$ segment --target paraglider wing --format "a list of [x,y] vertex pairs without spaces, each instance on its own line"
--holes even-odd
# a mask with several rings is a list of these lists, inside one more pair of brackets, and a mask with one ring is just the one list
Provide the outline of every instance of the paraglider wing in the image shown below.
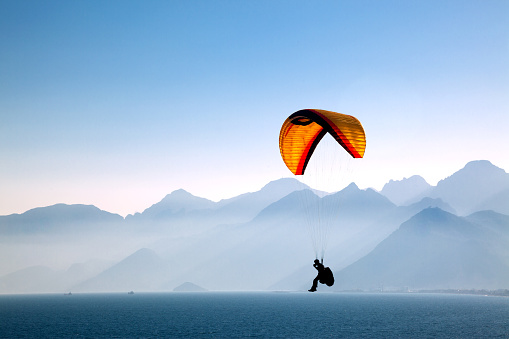
[[304,109],[296,112],[289,116],[283,124],[280,132],[279,141],[280,150],[283,160],[292,173],[296,175],[300,175],[304,174],[307,164],[316,147],[326,133],[330,133],[339,144],[354,158],[363,158],[366,143],[364,129],[358,120],[352,116],[323,110],[313,109]]

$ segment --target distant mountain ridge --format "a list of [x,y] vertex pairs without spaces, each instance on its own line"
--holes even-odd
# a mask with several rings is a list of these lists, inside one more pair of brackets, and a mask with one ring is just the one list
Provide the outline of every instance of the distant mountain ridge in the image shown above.
[[56,232],[64,232],[70,229],[76,230],[76,226],[85,225],[103,224],[107,223],[111,224],[123,222],[124,218],[117,214],[113,214],[102,210],[92,205],[85,205],[79,204],[73,205],[61,204],[51,205],[53,206],[35,208],[21,214],[13,214],[5,216],[0,216],[0,234],[44,233],[49,231]]
[[[420,212],[406,222],[396,231],[383,241],[368,255],[341,271],[337,279],[336,289],[343,290],[353,289],[378,290],[382,288],[396,290],[404,288],[416,289],[425,288],[457,288],[461,289],[484,288],[494,289],[505,288],[509,285],[509,251],[507,245],[509,238],[509,220],[505,220],[504,226],[496,230],[492,228],[493,218],[485,218],[482,223],[473,223],[469,220],[481,220],[475,216],[470,219],[459,217],[436,208],[429,208]],[[507,218],[506,216],[491,214],[496,217]]]
[[178,292],[204,292],[208,290],[206,289],[190,282],[186,282],[174,288],[173,291]]
[[397,205],[402,205],[406,204],[410,201],[416,197],[425,195],[432,187],[421,176],[415,175],[408,178],[405,178],[401,180],[391,180],[385,184],[380,193],[387,197],[390,200]]
[[497,204],[497,200],[493,198],[498,195],[506,195],[499,197],[507,199],[509,190],[509,174],[502,169],[492,164],[486,160],[468,162],[465,167],[446,178],[438,182],[437,186],[414,200],[418,200],[425,196],[433,198],[440,198],[449,204],[461,215],[467,215],[476,211],[476,207],[481,206],[485,209],[492,209],[500,213],[509,214],[509,205],[501,206]]
[[161,281],[168,280],[171,275],[171,270],[169,263],[152,250],[146,248],[142,248],[121,261],[92,278],[73,286],[73,290],[77,291],[98,292],[104,292],[127,291],[134,290],[143,291],[157,289]]
[[[509,214],[509,204],[504,203],[509,200],[509,174],[485,160],[468,162],[464,168],[442,180],[435,186],[431,186],[421,177],[416,175],[398,181],[390,180],[380,192],[392,202],[397,205],[407,205],[415,203],[427,197],[435,199],[440,199],[462,215],[484,209],[492,209],[500,213]],[[162,219],[184,213],[190,213],[198,211],[207,211],[206,216],[220,215],[227,220],[234,222],[247,221],[252,218],[265,207],[294,191],[310,188],[293,178],[283,178],[269,183],[257,192],[242,194],[236,197],[215,202],[204,198],[197,197],[182,189],[177,190],[167,195],[159,202],[151,206],[141,213],[127,216],[126,220],[134,217],[146,219]],[[121,221],[122,217],[116,214],[103,211],[92,205],[75,205],[58,204],[46,207],[39,207],[20,214],[14,214],[0,217],[0,231],[3,225],[26,222],[31,223],[35,218],[42,224],[48,221],[54,222],[77,221]],[[240,216],[228,218],[227,214],[233,215],[240,210],[249,214],[248,218]],[[348,190],[344,189],[342,194],[347,194]]]
[[232,223],[247,222],[256,216],[262,209],[294,191],[309,188],[294,178],[284,178],[269,183],[256,192],[245,193],[230,199],[224,199],[218,202],[214,202],[203,198],[196,197],[183,190],[177,190],[168,195],[162,200],[144,211],[135,215],[130,215],[125,219],[132,222],[146,222],[147,220],[163,222],[170,219],[176,225],[181,225],[181,227],[189,227],[189,224],[200,225],[199,230],[207,229],[215,225]]
[[178,212],[182,210],[193,211],[191,210],[210,209],[214,208],[215,204],[214,202],[204,198],[197,197],[182,189],[179,189],[167,195],[159,202],[146,209],[141,215],[153,218],[160,218],[165,216],[165,214],[170,215]]
[[[56,205],[34,209],[24,213],[0,217],[0,256],[20,261],[19,270],[0,268],[0,293],[21,293],[67,291],[170,291],[187,282],[213,290],[247,290],[274,289],[305,290],[316,273],[310,264],[313,254],[306,219],[331,221],[327,243],[326,261],[338,277],[335,290],[391,288],[495,288],[506,286],[509,255],[507,251],[509,222],[507,173],[487,161],[472,162],[433,187],[416,178],[394,182],[385,190],[361,189],[354,183],[333,194],[325,195],[317,193],[292,177],[271,182],[258,191],[215,202],[195,196],[183,190],[174,191],[141,213],[124,218],[88,205]],[[83,263],[97,259],[112,263],[99,270]],[[67,261],[68,269],[56,268],[51,263]],[[409,196],[415,196],[403,204],[394,203],[384,193],[401,202]],[[322,209],[319,205],[340,206],[332,209]],[[463,187],[461,194],[455,192],[456,187]],[[409,187],[406,196],[403,187]]]

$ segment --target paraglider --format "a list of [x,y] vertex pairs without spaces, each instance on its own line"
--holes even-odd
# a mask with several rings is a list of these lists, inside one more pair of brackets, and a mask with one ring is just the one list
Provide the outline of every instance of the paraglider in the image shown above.
[[[366,142],[364,130],[358,119],[349,115],[318,109],[304,109],[291,114],[282,125],[279,137],[279,146],[281,155],[285,164],[294,175],[304,175],[309,162],[316,148],[326,134],[330,134],[340,147],[332,151],[339,152],[345,151],[353,158],[362,158],[365,152]],[[329,267],[324,267],[323,260],[325,249],[326,228],[322,224],[322,216],[317,216],[310,227],[315,249],[316,260],[313,265],[318,272],[310,292],[315,292],[318,282],[331,287],[334,283],[334,277]],[[321,246],[321,263],[318,259],[318,251]],[[316,239],[322,242],[318,247]],[[337,205],[332,207],[337,209]]]
[[317,259],[315,259],[314,262],[313,266],[318,272],[317,277],[313,280],[313,284],[311,288],[307,291],[311,292],[315,292],[317,289],[318,282],[325,284],[330,287],[334,284],[334,279],[333,274],[330,268],[328,267],[324,267],[323,262],[321,262]]
[[365,134],[362,126],[358,120],[352,116],[323,110],[313,109],[304,109],[296,112],[289,116],[283,124],[279,138],[279,147],[283,160],[292,173],[296,175],[303,175],[307,165],[316,147],[326,133],[330,133],[339,144],[354,158],[362,158],[364,154],[366,143]]

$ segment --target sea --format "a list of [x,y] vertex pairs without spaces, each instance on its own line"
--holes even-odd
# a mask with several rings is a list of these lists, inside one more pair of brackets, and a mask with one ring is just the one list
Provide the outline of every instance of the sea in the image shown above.
[[166,293],[150,293],[78,294],[0,295],[0,338],[6,338],[509,338],[509,297],[468,295],[405,293],[322,293],[292,292],[170,292]]

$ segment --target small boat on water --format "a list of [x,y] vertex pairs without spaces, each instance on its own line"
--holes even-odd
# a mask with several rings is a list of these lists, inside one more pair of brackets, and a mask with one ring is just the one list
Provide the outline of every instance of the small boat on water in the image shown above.
[[64,293],[64,295],[72,295],[72,293],[70,292],[68,293]]
[[133,292],[135,291],[129,291],[128,294],[130,294],[130,295],[135,293]]

